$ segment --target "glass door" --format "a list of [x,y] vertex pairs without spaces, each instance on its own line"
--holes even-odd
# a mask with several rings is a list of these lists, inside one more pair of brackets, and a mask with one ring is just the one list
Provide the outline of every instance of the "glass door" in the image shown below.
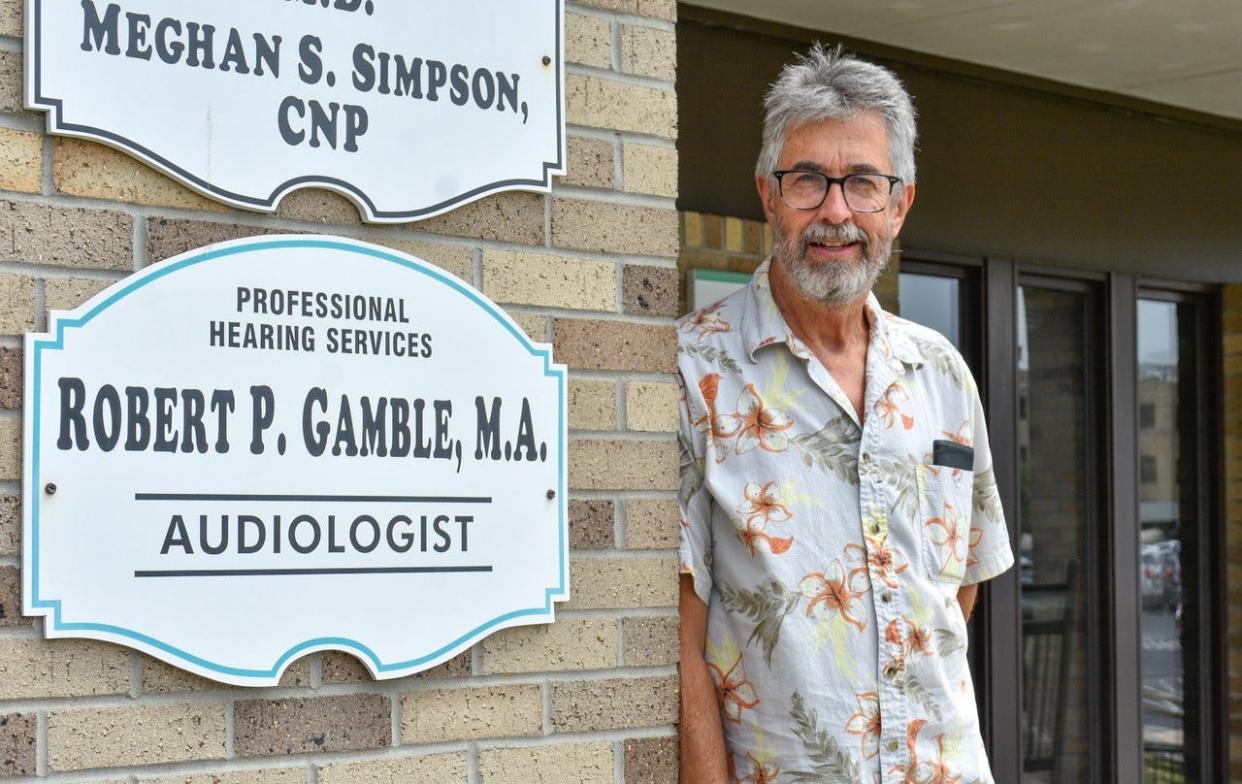
[[1022,780],[1042,784],[1068,784],[1094,780],[1098,702],[1092,696],[1099,693],[1097,624],[1092,615],[1100,605],[1098,574],[1099,485],[1098,474],[1100,431],[1099,339],[1095,333],[1100,307],[1098,292],[1086,283],[1023,277],[1018,288],[1017,362],[1018,532],[1017,549],[1021,615],[1020,655]]

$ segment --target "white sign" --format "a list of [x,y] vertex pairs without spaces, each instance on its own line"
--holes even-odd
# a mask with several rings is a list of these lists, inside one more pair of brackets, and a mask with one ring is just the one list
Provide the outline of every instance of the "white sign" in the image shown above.
[[48,132],[93,139],[128,152],[207,196],[241,208],[270,212],[292,190],[312,186],[331,189],[353,199],[369,222],[399,222],[426,218],[504,190],[549,191],[551,175],[564,173],[563,0],[26,0],[27,107],[48,111]]
[[189,252],[119,282],[72,312],[53,312],[47,333],[26,336],[24,613],[43,616],[48,637],[89,637],[126,645],[208,678],[239,685],[272,685],[291,661],[315,650],[338,649],[359,657],[377,678],[396,678],[442,663],[498,628],[552,621],[554,602],[568,599],[566,497],[566,378],[547,345],[533,343],[501,309],[455,277],[412,257],[340,237],[251,238]]

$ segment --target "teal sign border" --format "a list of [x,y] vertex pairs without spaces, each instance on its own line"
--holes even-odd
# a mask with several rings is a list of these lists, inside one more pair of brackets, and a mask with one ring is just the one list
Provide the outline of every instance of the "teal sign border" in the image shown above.
[[346,239],[296,238],[277,240],[245,240],[212,250],[192,251],[156,267],[152,272],[126,284],[78,318],[57,320],[55,339],[42,338],[33,340],[33,422],[31,479],[25,496],[31,506],[31,582],[28,609],[52,611],[50,632],[95,632],[129,638],[210,671],[235,677],[275,680],[286,664],[309,650],[330,648],[354,652],[368,660],[376,673],[412,673],[433,663],[467,641],[479,639],[493,628],[512,619],[532,615],[551,617],[555,600],[567,594],[564,504],[558,502],[559,585],[546,588],[544,606],[519,609],[501,614],[429,654],[402,662],[384,662],[364,644],[346,637],[324,637],[308,639],[286,650],[268,670],[244,669],[218,664],[139,632],[110,624],[83,622],[65,623],[61,617],[61,599],[46,599],[39,596],[40,558],[39,514],[41,498],[39,473],[41,409],[41,361],[43,352],[63,349],[66,330],[80,328],[128,295],[174,272],[217,259],[257,251],[299,248],[341,250],[393,263],[424,275],[463,294],[509,331],[532,356],[544,359],[544,375],[558,380],[558,498],[565,499],[565,371],[552,367],[551,351],[536,349],[525,334],[513,326],[496,305],[469,286],[435,268],[374,246],[352,242]]

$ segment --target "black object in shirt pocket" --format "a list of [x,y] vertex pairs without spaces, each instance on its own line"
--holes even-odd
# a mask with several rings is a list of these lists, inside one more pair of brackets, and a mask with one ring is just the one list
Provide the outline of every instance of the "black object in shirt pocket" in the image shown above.
[[932,465],[970,471],[974,468],[974,449],[950,440],[938,439],[933,442],[933,454]]

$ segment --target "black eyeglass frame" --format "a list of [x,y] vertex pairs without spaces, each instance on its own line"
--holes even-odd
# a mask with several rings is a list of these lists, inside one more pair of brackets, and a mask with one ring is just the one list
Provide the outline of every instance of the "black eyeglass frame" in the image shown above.
[[[777,181],[781,199],[789,208],[804,211],[818,210],[826,200],[833,184],[839,184],[847,207],[853,212],[868,214],[873,214],[881,212],[887,208],[891,202],[893,190],[897,183],[902,182],[902,178],[892,175],[883,174],[876,172],[864,172],[852,173],[843,177],[832,177],[820,172],[798,169],[772,171],[772,175]],[[859,210],[850,205],[845,185],[848,180],[860,177],[878,177],[886,179],[889,184],[889,191],[884,205],[874,210]],[[789,174],[804,174],[817,176],[823,178],[826,183],[821,201],[812,207],[797,207],[789,204],[785,199],[783,191],[783,177]]]

